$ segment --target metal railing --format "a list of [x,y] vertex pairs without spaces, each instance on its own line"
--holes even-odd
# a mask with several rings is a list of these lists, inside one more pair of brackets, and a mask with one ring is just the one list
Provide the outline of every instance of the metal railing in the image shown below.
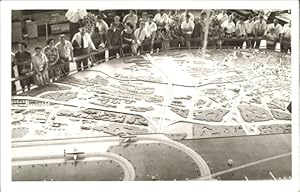
[[[202,39],[198,38],[192,38],[190,39],[183,39],[161,40],[149,41],[141,44],[140,47],[149,46],[147,50],[140,49],[139,56],[146,53],[157,52],[161,52],[173,50],[194,49],[202,49]],[[248,41],[249,45],[248,43],[247,48],[254,49],[254,45],[251,45],[251,42],[254,42],[258,40],[265,40],[267,39],[262,37],[256,38],[251,37],[249,38],[228,37],[214,38],[208,37],[207,49],[213,49],[217,48],[224,49],[242,48],[243,44]],[[120,57],[125,57],[137,55],[130,51],[129,53],[124,54],[122,50],[126,48],[131,49],[131,45],[125,45],[125,47],[117,46],[113,46],[111,49],[105,48],[86,54],[78,56],[73,58],[73,62],[75,62],[84,59],[89,58],[91,62],[86,66],[82,66],[88,68],[97,65],[106,61],[116,58],[116,56],[111,56],[105,57],[105,54],[107,51],[119,49]],[[37,73],[33,71],[28,75],[24,75],[16,77],[11,78],[11,82],[12,84],[17,81],[21,81],[25,79],[34,77]],[[172,43],[178,43],[178,46],[174,46],[167,49],[163,49],[161,44],[167,41],[172,45]],[[230,42],[230,45],[223,45],[219,48],[216,43],[217,41]],[[70,65],[71,61],[64,63],[56,64],[55,67],[61,67],[61,68],[65,65]],[[73,74],[78,71],[76,66],[76,69],[68,71],[68,75]],[[18,90],[12,90],[12,95],[16,95],[18,92],[22,91],[22,88]],[[151,47],[159,45],[160,43],[160,48],[157,50],[151,50],[150,46]],[[104,58],[96,59],[95,56],[99,55],[104,53]],[[186,42],[191,42],[191,46],[186,48]],[[267,47],[259,45],[258,47],[263,49],[267,49]],[[30,87],[39,86],[41,85],[30,84]],[[232,45],[232,42],[236,42],[239,41],[239,44]],[[57,76],[56,78],[60,79],[64,74]],[[199,46],[194,46],[194,43],[199,43]],[[275,41],[274,52],[275,48],[277,42],[279,41]],[[283,42],[288,44],[291,42]]]

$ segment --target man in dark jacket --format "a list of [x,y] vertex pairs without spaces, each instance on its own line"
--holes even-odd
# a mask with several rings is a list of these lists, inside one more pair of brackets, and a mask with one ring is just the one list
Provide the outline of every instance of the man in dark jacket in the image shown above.
[[120,55],[121,43],[121,32],[119,28],[118,28],[116,23],[111,23],[111,27],[108,29],[107,34],[107,47],[109,50],[109,57],[115,57],[117,53]]
[[19,77],[20,76],[28,76],[27,78],[20,80],[20,82],[23,92],[25,92],[25,91],[26,85],[29,91],[30,89],[30,87],[33,82],[33,78],[31,77],[29,76],[30,74],[32,72],[31,59],[31,53],[26,50],[27,46],[28,45],[24,42],[19,42],[18,45],[19,49],[20,50],[15,53],[15,58],[14,62],[17,67]]

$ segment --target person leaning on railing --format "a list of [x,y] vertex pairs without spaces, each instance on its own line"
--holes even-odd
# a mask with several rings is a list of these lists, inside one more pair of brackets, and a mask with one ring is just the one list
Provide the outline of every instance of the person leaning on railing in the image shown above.
[[242,48],[243,44],[246,40],[247,36],[246,30],[246,26],[244,22],[244,17],[240,17],[236,24],[236,35],[237,39],[236,44],[238,48]]
[[41,47],[36,47],[35,50],[35,52],[32,57],[32,63],[35,74],[35,84],[38,85],[43,85],[49,83],[48,67],[49,65],[47,61],[47,58],[43,52]]
[[200,22],[200,17],[195,17],[195,22],[194,29],[192,34],[192,38],[193,40],[191,44],[191,46],[195,48],[198,47],[202,46],[204,33],[203,32],[203,26]]
[[145,27],[145,23],[143,21],[141,22],[140,22],[139,26],[140,27],[135,30],[134,35],[135,41],[133,47],[134,45],[134,50],[135,50],[134,52],[136,53],[141,52],[139,53],[143,52],[143,44],[145,40],[147,35],[146,34],[145,29],[144,31]]
[[182,22],[181,27],[181,28],[185,42],[185,45],[189,50],[191,46],[191,40],[190,42],[194,28],[194,23],[191,19],[190,21],[190,16],[188,13],[186,16],[186,20]]
[[144,46],[144,51],[149,51],[147,50],[153,51],[154,47],[154,41],[156,37],[157,26],[155,22],[153,22],[153,17],[154,16],[150,15],[148,16],[148,20],[145,25],[145,30],[147,37],[145,45],[146,44],[150,44],[150,47],[146,46],[145,48]]
[[223,26],[224,26],[225,37],[225,41],[224,39],[223,45],[225,48],[228,47],[232,47],[236,46],[236,43],[234,39],[232,38],[235,38],[236,34],[236,27],[234,21],[233,23],[233,18],[231,14],[228,19],[228,23],[227,21]]
[[172,40],[171,34],[170,33],[166,28],[162,28],[158,38],[158,40],[161,40],[161,44],[162,50],[164,50],[165,51],[170,49],[170,40]]
[[134,44],[134,27],[130,22],[126,23],[125,28],[121,33],[121,43],[122,49],[123,51],[122,56],[128,55],[132,53],[134,53],[135,54],[133,46]]
[[[102,40],[102,35],[100,35],[98,27],[94,26],[90,35],[91,39],[93,43],[96,48],[100,48],[104,47],[103,38]],[[96,62],[100,60],[104,60],[105,58],[105,53],[103,52],[104,53],[100,53],[92,56],[89,58],[93,58],[90,60],[94,60]]]
[[25,49],[27,49],[27,45],[26,43],[22,41],[23,42],[19,42],[18,45],[19,50],[15,53],[14,62],[17,67],[18,72],[18,76],[28,76],[30,77],[26,77],[20,80],[21,88],[22,86],[22,91],[25,92],[26,86],[29,91],[30,89],[31,84],[33,84],[33,78],[30,76],[32,72],[31,59],[31,54],[30,52]]
[[248,15],[248,20],[247,20],[243,23],[245,23],[246,34],[247,32],[246,48],[253,48],[255,41],[253,38],[254,38],[254,22],[253,17],[251,14],[249,17]]
[[70,70],[70,61],[73,61],[73,51],[74,49],[70,41],[66,40],[66,36],[63,34],[62,33],[59,37],[59,39],[58,43],[54,46],[57,47],[59,55],[59,59],[58,63],[62,64],[61,65],[61,68],[63,76],[67,76],[69,74]]
[[[89,34],[87,33],[86,32],[84,27],[81,27],[77,33],[74,36],[71,42],[74,48],[74,57],[78,57],[80,56],[89,54],[89,46],[94,52],[96,49],[93,43]],[[79,72],[88,68],[88,57],[84,57],[81,59],[76,60],[77,71]],[[81,64],[83,64],[83,69],[81,65]]]
[[107,43],[106,45],[109,50],[109,58],[114,57],[116,57],[116,54],[121,55],[121,31],[117,24],[113,22],[107,32]]
[[267,29],[266,22],[265,20],[264,22],[264,17],[263,15],[259,15],[259,19],[254,22],[254,33],[255,43],[255,47],[257,50],[260,46],[261,39],[264,37],[266,29]]
[[59,61],[59,55],[57,47],[55,47],[55,40],[51,38],[47,40],[47,45],[43,50],[43,51],[47,58],[49,66],[49,79],[53,81],[58,80],[62,73],[61,67]]
[[210,26],[210,30],[209,28],[207,47],[210,48],[217,48],[222,49],[222,39],[224,36],[224,30],[222,29],[220,21],[212,19],[213,22],[212,23]]
[[183,38],[181,29],[179,17],[175,17],[174,20],[174,24],[170,26],[170,30],[171,36],[174,41],[171,41],[170,46],[173,48],[178,48],[179,46],[182,47],[184,43],[183,42],[184,38]]
[[285,24],[282,30],[282,33],[280,38],[281,52],[282,52],[286,53],[289,49],[291,52],[291,22],[290,22],[286,24]]

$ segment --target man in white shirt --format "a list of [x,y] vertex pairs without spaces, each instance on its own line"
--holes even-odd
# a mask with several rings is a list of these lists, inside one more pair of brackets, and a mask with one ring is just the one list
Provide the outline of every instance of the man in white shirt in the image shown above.
[[77,32],[81,25],[82,27],[82,21],[84,17],[88,14],[86,10],[84,9],[69,9],[65,15],[67,19],[69,22],[70,40],[72,39],[75,33],[77,33]]
[[253,44],[254,46],[255,40],[253,40],[254,36],[254,30],[253,32],[254,25],[254,21],[252,16],[251,15],[247,18],[249,19],[244,22],[247,35],[246,47],[248,48],[252,48]]
[[193,23],[194,19],[194,16],[190,11],[186,9],[185,12],[183,12],[180,16],[180,23],[184,22],[186,19],[186,15],[189,15],[190,17],[190,19]]
[[236,27],[233,21],[233,17],[231,16],[229,16],[228,23],[227,21],[225,27],[224,25],[225,36],[228,39],[230,38],[230,40],[226,40],[224,41],[223,45],[224,47],[229,46],[229,47],[237,45],[236,44],[236,42],[231,39],[233,37],[234,37],[236,33],[235,34],[236,30]]
[[190,20],[190,15],[187,14],[186,16],[186,20],[181,24],[181,28],[183,35],[184,38],[186,43],[186,46],[189,50],[190,48],[190,44],[191,44],[190,40],[194,29],[194,22]]
[[279,37],[282,31],[282,26],[278,23],[278,19],[274,19],[273,22],[274,23],[269,24],[269,25],[265,33],[265,35],[270,32],[271,29],[274,29],[274,33]]
[[[154,22],[153,21],[153,16],[151,15],[149,15],[148,20],[148,22],[146,22],[144,30],[146,34],[147,40],[148,41],[150,41],[150,50],[154,49],[153,48],[154,40],[156,35],[157,27],[156,23]],[[145,49],[144,50],[145,52]]]
[[246,31],[246,27],[244,22],[244,18],[242,16],[238,21],[236,25],[236,35],[238,39],[236,43],[238,47],[238,48],[242,48],[242,46],[247,36]]
[[[75,57],[78,56],[88,55],[89,51],[89,46],[92,50],[96,50],[96,49],[93,43],[89,34],[87,32],[86,34],[86,29],[83,27],[82,27],[78,30],[80,31],[76,33],[71,41],[74,48],[74,55]],[[81,63],[83,63],[83,70],[85,70],[88,66],[88,56],[87,56],[82,59],[78,60],[76,60],[77,68],[78,71],[81,71],[82,69]]]
[[168,22],[169,18],[165,11],[163,9],[162,11],[158,10],[158,12],[154,17],[153,21],[157,24],[158,28],[162,28],[166,26]]
[[136,15],[134,10],[130,10],[130,13],[124,16],[123,21],[123,23],[124,27],[127,22],[128,22],[133,25],[134,29],[136,29],[136,24],[137,26],[138,19],[137,15]]
[[32,63],[35,74],[36,72],[35,79],[35,83],[38,85],[43,85],[49,83],[48,66],[47,58],[43,52],[41,47],[36,47],[35,50],[35,52],[32,57]]
[[287,52],[289,49],[291,52],[291,23],[289,20],[289,23],[285,24],[282,30],[282,33],[280,39],[281,52]]
[[259,48],[261,40],[261,39],[265,34],[265,32],[267,28],[266,21],[264,21],[264,19],[263,15],[260,15],[258,21],[257,19],[254,23],[254,38],[256,39],[255,42],[255,47],[256,49]]
[[140,22],[140,24],[139,28],[136,29],[134,33],[135,42],[136,46],[135,47],[137,48],[136,53],[139,51],[143,52],[141,51],[143,51],[143,47],[142,44],[145,40],[147,35],[146,34],[145,29],[144,31],[145,27],[145,22]]
[[66,40],[64,33],[59,36],[59,41],[55,46],[57,47],[59,55],[59,63],[63,63],[63,65],[61,67],[64,77],[68,75],[70,71],[69,64],[69,60],[73,61],[73,47],[70,41]]

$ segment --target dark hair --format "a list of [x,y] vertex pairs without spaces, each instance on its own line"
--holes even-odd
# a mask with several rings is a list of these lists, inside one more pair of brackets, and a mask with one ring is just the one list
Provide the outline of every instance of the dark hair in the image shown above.
[[47,40],[47,45],[49,45],[51,41],[56,41],[52,38],[51,38]]
[[135,10],[131,10],[129,11],[135,13]]
[[134,29],[134,27],[131,23],[127,22],[126,25],[127,27],[128,25],[130,29]]
[[190,18],[190,15],[188,14],[187,13],[186,18]]
[[27,47],[27,43],[23,41],[21,41],[17,43],[20,44],[24,46],[26,49]]
[[149,19],[153,19],[153,15],[149,15],[148,17]]
[[39,50],[42,50],[42,48],[38,46],[37,47],[36,46],[34,50],[36,51]]
[[99,28],[95,26],[93,28],[94,32],[99,32]]
[[166,33],[167,31],[167,29],[166,28],[162,28],[161,31],[161,32]]

